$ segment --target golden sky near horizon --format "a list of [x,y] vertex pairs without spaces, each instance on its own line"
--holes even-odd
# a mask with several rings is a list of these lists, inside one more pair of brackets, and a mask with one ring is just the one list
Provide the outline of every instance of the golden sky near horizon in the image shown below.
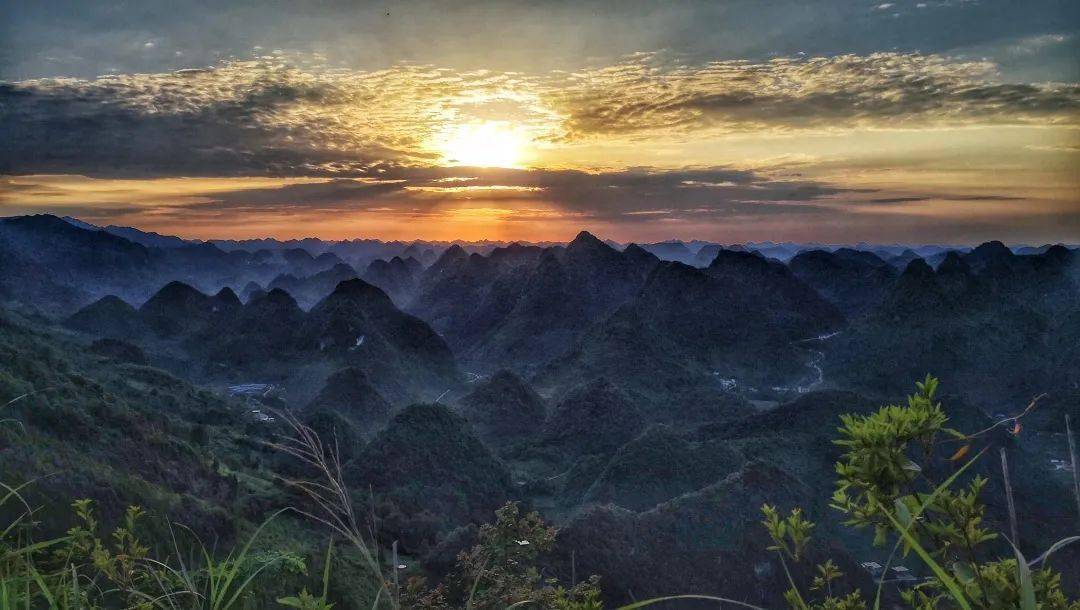
[[[1016,68],[1009,58],[1074,48],[1074,33],[1019,35],[988,55],[912,50],[771,54],[753,59],[667,50],[627,53],[539,68],[519,59],[521,70],[398,60],[369,68],[313,51],[253,49],[246,57],[221,58],[207,67],[184,67],[177,50],[160,69],[71,77],[42,72],[0,83],[0,134],[9,144],[0,155],[0,215],[47,212],[196,238],[292,237],[565,240],[583,228],[622,242],[666,239],[945,242],[1080,242],[1080,88],[1067,61],[1058,79],[1035,79],[1034,67]],[[883,4],[858,8],[876,20]],[[141,48],[155,54],[163,43],[155,38]]]

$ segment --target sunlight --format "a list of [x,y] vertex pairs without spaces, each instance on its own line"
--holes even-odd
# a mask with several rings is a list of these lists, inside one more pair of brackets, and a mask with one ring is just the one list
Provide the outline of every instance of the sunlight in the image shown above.
[[487,121],[481,123],[451,126],[443,132],[436,146],[442,155],[445,163],[455,165],[485,167],[518,167],[523,160],[529,139],[519,130],[502,121]]

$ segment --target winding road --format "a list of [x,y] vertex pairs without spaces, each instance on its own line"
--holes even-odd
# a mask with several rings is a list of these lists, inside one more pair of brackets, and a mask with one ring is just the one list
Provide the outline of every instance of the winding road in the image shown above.
[[[810,357],[805,365],[814,371],[815,375],[812,381],[807,385],[800,385],[795,388],[798,393],[806,393],[812,391],[821,385],[824,380],[823,370],[821,364],[825,356],[824,351],[813,349],[810,350]],[[797,341],[794,343],[805,343],[821,341],[825,341],[840,334],[843,331],[836,331],[810,338]]]

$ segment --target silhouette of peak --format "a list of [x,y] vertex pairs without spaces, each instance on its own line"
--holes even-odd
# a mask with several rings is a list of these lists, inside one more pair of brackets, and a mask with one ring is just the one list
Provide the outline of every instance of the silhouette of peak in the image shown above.
[[1001,242],[993,239],[993,241],[985,242],[976,247],[971,253],[982,256],[988,256],[992,255],[997,256],[1008,255],[1012,254],[1011,250]]
[[580,247],[584,246],[599,247],[610,247],[601,240],[589,232],[583,230],[567,245],[568,249],[575,246]]
[[287,261],[295,263],[303,263],[312,262],[315,260],[308,251],[302,248],[291,248],[283,251],[283,256]]
[[446,250],[440,258],[457,258],[467,256],[467,252],[465,250],[461,245],[457,244],[453,244],[448,248]]
[[113,309],[121,311],[128,311],[133,312],[134,308],[128,303],[119,297],[114,295],[107,295],[87,306],[87,309],[93,308],[108,309]]
[[657,256],[635,243],[630,243],[623,251],[624,256],[635,262],[655,262],[659,260]]
[[1063,245],[1061,244],[1054,244],[1047,249],[1043,256],[1047,259],[1061,261],[1068,260],[1072,255],[1072,251]]
[[199,291],[193,287],[181,281],[174,280],[170,282],[163,287],[148,300],[147,305],[152,302],[159,303],[174,303],[183,301],[198,300],[204,300],[208,298],[205,294]]
[[926,261],[921,258],[917,258],[908,263],[903,272],[900,278],[919,279],[934,278],[934,271]]
[[219,292],[215,294],[214,298],[220,302],[227,305],[240,305],[241,301],[236,294],[230,287],[227,286],[222,288]]
[[619,256],[619,252],[606,243],[586,231],[582,231],[577,237],[566,246],[565,253],[569,258],[583,260],[605,260],[617,258]]
[[373,285],[358,278],[351,278],[338,283],[331,296],[339,296],[358,297],[367,295],[382,294],[382,291]]
[[740,267],[755,269],[766,269],[769,265],[768,260],[763,256],[755,252],[740,251],[728,249],[720,249],[708,267],[713,270],[717,270],[725,268]]
[[262,296],[262,299],[270,301],[284,302],[285,301],[294,301],[293,297],[285,290],[280,288],[274,288]]
[[947,274],[970,273],[970,265],[955,251],[949,251],[946,255],[944,259],[938,267],[938,274]]
[[467,260],[468,256],[467,252],[459,244],[453,244],[440,255],[433,264],[432,268],[438,270],[450,265],[454,265],[462,261]]
[[72,230],[85,230],[70,223],[59,217],[49,214],[36,214],[12,217],[4,220],[5,224],[16,227],[41,230],[65,231]]

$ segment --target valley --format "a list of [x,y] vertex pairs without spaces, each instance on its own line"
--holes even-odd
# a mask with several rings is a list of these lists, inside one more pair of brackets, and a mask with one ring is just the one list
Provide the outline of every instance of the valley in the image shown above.
[[[1025,549],[1042,548],[1076,528],[1063,418],[1080,425],[1080,254],[1075,246],[1051,245],[1018,252],[994,241],[971,248],[888,246],[851,248],[821,245],[613,244],[584,231],[566,244],[326,241],[235,243],[194,242],[115,227],[105,229],[52,216],[0,219],[0,403],[14,425],[0,428],[0,481],[27,486],[26,497],[60,525],[71,499],[92,498],[105,522],[116,523],[129,503],[175,519],[205,538],[234,542],[281,507],[318,508],[283,482],[305,470],[273,449],[295,417],[341,456],[341,476],[383,557],[392,547],[408,576],[440,580],[508,500],[535,511],[559,530],[541,560],[545,573],[567,582],[596,573],[603,601],[612,605],[674,593],[718,595],[772,608],[782,604],[787,580],[774,566],[761,523],[761,505],[800,506],[818,523],[815,533],[843,570],[845,585],[869,590],[874,580],[859,563],[885,563],[889,554],[846,526],[829,501],[840,448],[833,443],[843,414],[871,415],[883,404],[901,404],[928,372],[940,378],[950,428],[986,430],[986,447],[1008,456]],[[323,538],[318,523],[290,514],[274,522],[273,536],[313,562]],[[1000,470],[986,459],[971,468],[987,479],[985,523],[1008,530]],[[355,556],[331,587],[343,607],[371,607]],[[1055,563],[1072,595],[1080,582],[1080,556],[1066,548]],[[1036,409],[1012,430],[994,427],[1044,393]],[[313,586],[310,577],[293,573],[278,584]],[[892,601],[904,590],[900,580],[885,592]]]

